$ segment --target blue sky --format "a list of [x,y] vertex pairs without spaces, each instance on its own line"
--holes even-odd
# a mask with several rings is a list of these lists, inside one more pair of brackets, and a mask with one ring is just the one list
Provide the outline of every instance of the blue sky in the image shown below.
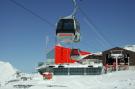
[[[15,67],[23,71],[30,72],[34,72],[38,62],[43,61],[45,60],[46,46],[46,37],[48,37],[49,41],[47,46],[47,50],[51,49],[54,45],[55,41],[55,28],[44,21],[33,15],[29,12],[18,6],[9,0],[0,0],[0,60],[4,61],[8,61],[12,63]],[[85,50],[91,52],[103,51],[110,48],[118,46],[124,46],[130,44],[135,44],[135,0],[81,0],[77,0],[77,2],[82,10],[85,14],[85,15],[80,12],[82,11],[78,11],[76,17],[80,22],[81,28],[81,42],[76,44],[73,44],[72,47],[77,47],[83,50]],[[72,1],[70,0],[14,0],[20,3],[22,3],[21,4],[35,13],[49,21],[50,23],[55,25],[59,18],[59,17],[68,15],[72,12],[73,8]]]

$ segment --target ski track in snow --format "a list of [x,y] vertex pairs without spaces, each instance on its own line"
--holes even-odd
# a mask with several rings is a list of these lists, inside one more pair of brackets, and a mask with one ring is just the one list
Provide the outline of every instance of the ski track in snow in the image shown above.
[[[12,83],[9,83],[9,84],[5,86],[1,86],[0,89],[135,89],[135,79],[134,74],[135,76],[135,71],[133,70],[128,70],[126,71],[121,71],[109,73],[108,74],[96,75],[79,76],[78,75],[66,76],[53,76],[53,79],[51,80],[44,80],[43,81],[42,76],[41,76],[37,74],[34,75],[33,80],[23,81],[16,82]],[[27,88],[14,88],[13,85],[32,85],[31,87]]]

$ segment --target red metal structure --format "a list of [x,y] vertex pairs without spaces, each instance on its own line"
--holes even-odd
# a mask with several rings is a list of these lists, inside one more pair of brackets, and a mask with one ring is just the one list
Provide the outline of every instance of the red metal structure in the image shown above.
[[48,80],[52,79],[52,73],[50,72],[46,72],[42,74],[44,80]]
[[[66,48],[62,46],[55,46],[55,64],[63,64],[68,63],[66,64],[71,63],[75,63],[76,61],[77,60],[72,60],[70,57],[71,49],[70,48]],[[91,54],[90,52],[80,51],[81,56],[82,55],[86,55]]]

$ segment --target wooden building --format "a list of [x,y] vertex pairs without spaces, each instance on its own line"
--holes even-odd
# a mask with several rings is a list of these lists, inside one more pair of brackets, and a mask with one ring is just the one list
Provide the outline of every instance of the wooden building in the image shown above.
[[118,47],[114,47],[116,48],[112,48],[102,52],[102,56],[101,60],[103,60],[103,64],[106,64],[108,57],[111,53],[113,51],[117,52],[115,51],[119,52],[118,51],[122,53],[123,55],[124,53],[125,61],[127,57],[129,61],[129,65],[132,65],[130,66],[135,65],[135,52],[128,50]]
[[128,50],[118,47],[114,47],[116,48],[113,48],[103,51],[101,55],[93,55],[95,54],[91,55],[90,55],[84,58],[85,59],[98,59],[102,60],[104,66],[107,62],[108,64],[108,60],[110,60],[109,57],[113,51],[114,52],[116,53],[121,52],[123,54],[124,58],[125,64],[132,66],[135,65],[135,52]]

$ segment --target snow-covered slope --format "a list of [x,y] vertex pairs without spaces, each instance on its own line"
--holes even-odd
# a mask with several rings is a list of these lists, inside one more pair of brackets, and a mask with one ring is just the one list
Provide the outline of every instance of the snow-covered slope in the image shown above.
[[6,81],[12,76],[16,73],[16,69],[14,69],[12,65],[10,63],[6,62],[4,62],[0,61],[0,82]]
[[[135,79],[134,74],[135,76],[135,70],[127,70],[125,71],[112,72],[110,73],[101,75],[97,75],[81,76],[77,75],[71,76],[53,76],[53,79],[51,80],[43,80],[41,76],[39,75],[32,76],[34,77],[33,80],[25,81],[14,82],[14,83],[1,87],[0,89],[24,89],[24,88],[21,87],[30,87],[25,89],[29,89],[135,89]],[[20,88],[18,86],[19,84]]]
[[127,50],[134,51],[135,53],[135,45],[128,45],[123,48]]

